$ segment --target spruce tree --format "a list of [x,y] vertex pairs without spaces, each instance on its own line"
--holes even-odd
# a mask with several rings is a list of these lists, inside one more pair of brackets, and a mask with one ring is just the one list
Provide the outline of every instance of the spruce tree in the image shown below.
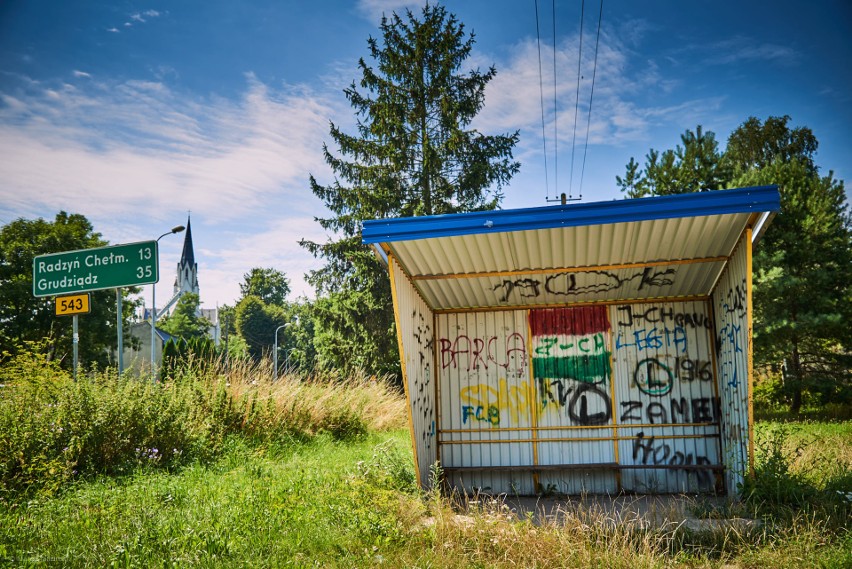
[[310,177],[311,191],[322,200],[334,216],[317,220],[335,239],[324,244],[303,240],[300,244],[327,263],[308,277],[319,293],[327,295],[316,314],[319,359],[328,366],[347,369],[357,366],[370,373],[387,373],[399,369],[387,270],[360,241],[362,222],[367,219],[440,214],[496,208],[502,198],[501,189],[520,168],[511,155],[519,134],[485,135],[469,126],[484,104],[484,89],[497,72],[492,66],[486,72],[462,69],[474,45],[474,34],[467,35],[463,24],[441,6],[426,5],[418,19],[412,12],[381,18],[381,39],[368,39],[370,62],[359,59],[361,79],[343,91],[356,113],[357,132],[349,135],[332,123],[329,133],[340,151],[337,156],[324,146],[324,157],[336,176],[327,186]]

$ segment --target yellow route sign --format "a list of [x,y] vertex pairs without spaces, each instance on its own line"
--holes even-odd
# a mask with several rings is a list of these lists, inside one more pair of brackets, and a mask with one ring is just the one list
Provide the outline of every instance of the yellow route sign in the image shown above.
[[56,316],[68,315],[83,314],[90,312],[90,295],[87,293],[73,295],[56,297]]

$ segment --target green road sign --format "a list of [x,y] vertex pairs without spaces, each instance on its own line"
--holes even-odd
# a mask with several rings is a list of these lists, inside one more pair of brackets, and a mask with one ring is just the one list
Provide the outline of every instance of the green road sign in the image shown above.
[[158,250],[156,240],[136,243],[42,255],[33,259],[33,292],[36,297],[61,295],[63,294],[156,283],[158,279]]

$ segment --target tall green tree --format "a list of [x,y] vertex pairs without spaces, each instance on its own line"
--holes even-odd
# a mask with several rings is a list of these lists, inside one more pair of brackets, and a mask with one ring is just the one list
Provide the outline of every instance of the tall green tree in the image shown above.
[[[32,282],[33,260],[38,255],[105,246],[107,243],[83,215],[61,211],[50,221],[41,218],[34,220],[20,218],[0,228],[0,358],[3,353],[15,354],[23,343],[31,341],[40,342],[46,340],[50,357],[60,359],[64,367],[70,368],[72,359],[72,332],[71,317],[56,317],[53,297],[34,297]],[[103,366],[109,364],[109,354],[117,345],[116,320],[116,295],[114,289],[91,292],[91,313],[79,316],[79,353],[81,366],[96,365]],[[126,321],[139,303],[126,298],[123,304],[123,317]],[[126,296],[138,293],[138,288],[130,287],[124,290]]]
[[785,388],[791,411],[798,412],[803,404],[803,392],[808,391],[819,396],[823,403],[851,398],[850,371],[852,302],[852,239],[843,183],[834,179],[832,174],[822,177],[815,173],[809,164],[793,160],[789,162],[777,160],[762,168],[749,170],[734,181],[741,186],[778,184],[781,189],[781,211],[767,231],[754,256],[755,357],[758,362],[785,362]]
[[210,320],[200,315],[200,299],[198,294],[186,292],[178,301],[172,314],[157,323],[158,327],[170,334],[187,340],[206,337],[211,326]]
[[642,168],[632,157],[623,177],[616,177],[617,183],[629,198],[728,187],[777,184],[781,194],[781,210],[766,232],[754,258],[755,361],[759,364],[786,364],[785,390],[791,410],[798,412],[807,392],[817,395],[825,401],[852,400],[850,369],[852,362],[852,301],[852,229],[843,182],[834,179],[832,173],[822,177],[813,159],[819,143],[809,127],[789,127],[790,116],[768,117],[764,122],[751,116],[731,134],[723,154],[715,150],[712,131],[704,134],[705,143],[694,142],[702,138],[700,126],[693,138],[688,130],[682,139],[685,147],[660,153],[651,149]]
[[760,170],[778,162],[787,163],[795,161],[810,174],[816,174],[818,170],[813,159],[819,143],[810,128],[804,127],[789,128],[790,115],[780,117],[770,116],[763,122],[754,117],[750,117],[733,132],[728,139],[725,157],[734,175],[741,175],[749,171]]
[[[484,104],[484,89],[496,74],[496,69],[463,71],[462,66],[470,55],[475,39],[443,6],[427,5],[417,18],[412,12],[381,18],[381,40],[368,38],[370,62],[359,59],[361,79],[343,91],[356,113],[357,133],[349,135],[332,123],[330,133],[341,154],[335,155],[324,145],[324,158],[335,174],[334,182],[325,186],[310,176],[310,187],[334,215],[317,220],[323,228],[339,237],[324,244],[303,240],[300,244],[327,263],[308,277],[320,295],[328,295],[316,314],[319,359],[346,370],[361,367],[374,374],[399,369],[387,270],[360,241],[361,227],[365,219],[450,213],[495,208],[501,200],[501,189],[520,168],[511,155],[519,134],[485,135],[469,126]],[[368,339],[364,344],[351,345],[354,337]]]
[[236,326],[239,335],[245,340],[250,355],[257,360],[271,353],[274,345],[276,327],[287,324],[287,319],[283,309],[273,305],[268,305],[258,297],[249,295],[241,299],[235,308]]
[[286,298],[290,292],[290,286],[289,279],[280,271],[270,268],[264,268],[256,267],[244,275],[244,282],[240,285],[241,297],[251,296],[255,296],[261,299],[265,303],[280,306],[286,305]]
[[650,149],[643,169],[632,156],[627,166],[624,177],[616,176],[616,182],[621,191],[631,198],[659,195],[666,195],[723,189],[731,180],[731,170],[718,148],[718,144],[712,131],[705,132],[700,124],[695,131],[687,130],[681,136],[681,145],[677,145],[675,149],[661,151]]

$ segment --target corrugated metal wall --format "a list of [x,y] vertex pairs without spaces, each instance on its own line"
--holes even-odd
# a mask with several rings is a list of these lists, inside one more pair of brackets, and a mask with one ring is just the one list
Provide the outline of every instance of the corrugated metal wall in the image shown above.
[[434,368],[435,355],[434,350],[433,314],[414,288],[393,257],[389,261],[401,354],[407,399],[410,406],[410,424],[414,448],[418,479],[422,487],[430,488],[430,467],[437,459],[436,424],[436,386]]
[[751,410],[749,403],[751,386],[751,320],[749,312],[751,307],[751,232],[747,231],[741,239],[712,296],[716,323],[716,350],[720,382],[723,461],[726,467],[726,482],[729,493],[736,492],[749,467],[750,424]]
[[693,492],[714,490],[716,482],[713,470],[696,468],[701,465],[720,465],[719,426],[719,402],[713,363],[711,310],[708,302],[696,301],[614,305],[610,308],[615,338],[614,358],[620,464],[636,467],[647,465],[664,468],[628,468],[622,470],[621,483],[624,490],[640,492]]
[[533,464],[532,429],[534,393],[530,384],[526,311],[501,311],[446,314],[437,316],[437,362],[440,380],[440,412],[439,427],[441,464],[447,469],[447,481],[452,485],[469,491],[479,489],[491,492],[515,492],[521,494],[534,494],[532,472],[522,472],[479,470],[463,472],[452,471],[453,467],[523,466]]
[[533,374],[537,390],[538,416],[538,464],[543,466],[570,465],[578,467],[571,470],[543,470],[540,474],[540,489],[572,494],[585,492],[601,494],[617,491],[616,472],[605,465],[615,465],[612,394],[612,331],[605,304],[572,308],[532,309],[529,314],[532,342]]
[[440,458],[450,485],[466,489],[527,494],[551,491],[569,494],[617,492],[620,488],[641,492],[708,491],[718,487],[711,467],[720,464],[718,391],[713,363],[712,322],[708,302],[667,302],[484,312],[447,313],[436,316],[437,360],[440,399],[438,426]]

